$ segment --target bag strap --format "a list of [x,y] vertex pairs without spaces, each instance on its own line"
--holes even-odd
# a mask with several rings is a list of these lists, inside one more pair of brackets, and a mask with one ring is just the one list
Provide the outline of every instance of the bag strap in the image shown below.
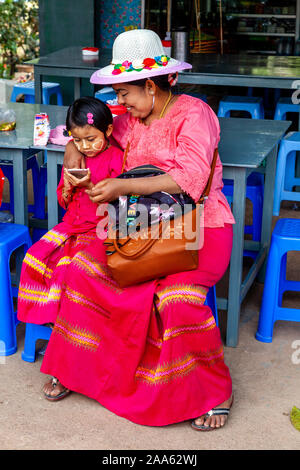
[[211,166],[211,171],[205,188],[198,202],[198,203],[202,204],[207,197],[208,197],[211,187],[214,173],[217,160],[218,152],[218,148],[215,148],[213,158]]
[[124,171],[125,166],[127,159],[127,157],[130,145],[130,142],[128,141],[124,154],[122,166],[121,173],[121,175]]

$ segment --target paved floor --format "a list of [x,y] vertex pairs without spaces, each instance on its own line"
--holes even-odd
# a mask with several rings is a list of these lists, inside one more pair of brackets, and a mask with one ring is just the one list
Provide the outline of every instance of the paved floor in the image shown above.
[[[208,433],[195,432],[188,422],[157,428],[137,425],[113,414],[94,401],[78,394],[72,394],[64,400],[51,404],[42,397],[41,389],[46,377],[40,373],[41,355],[35,363],[27,363],[21,360],[24,337],[24,325],[18,325],[18,352],[11,356],[0,359],[0,449],[62,449],[129,450],[148,449],[172,450],[185,449],[189,450],[236,449],[291,449],[295,450],[300,448],[300,432],[293,427],[289,418],[290,409],[295,405],[300,408],[300,323],[279,322],[275,325],[273,342],[269,344],[258,342],[254,337],[256,331],[263,286],[255,282],[244,302],[242,308],[239,343],[237,348],[225,348],[225,359],[231,370],[235,396],[235,401],[228,423],[223,429]],[[299,279],[300,253],[295,253],[288,259],[288,275],[292,278]],[[298,294],[291,294],[285,298],[286,305],[300,307],[300,298]],[[281,210],[281,217],[300,217],[300,211],[293,211],[289,208]],[[221,331],[225,329],[225,313],[220,312]]]

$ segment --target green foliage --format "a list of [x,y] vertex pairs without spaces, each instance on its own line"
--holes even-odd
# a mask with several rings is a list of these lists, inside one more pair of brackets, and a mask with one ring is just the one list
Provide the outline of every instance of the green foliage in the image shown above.
[[39,46],[38,21],[38,0],[1,0],[0,5],[0,76],[7,78],[14,75],[16,64],[34,58],[38,56]]
[[293,425],[299,432],[300,430],[300,409],[299,409],[295,406],[293,406],[293,407],[290,414],[290,418]]

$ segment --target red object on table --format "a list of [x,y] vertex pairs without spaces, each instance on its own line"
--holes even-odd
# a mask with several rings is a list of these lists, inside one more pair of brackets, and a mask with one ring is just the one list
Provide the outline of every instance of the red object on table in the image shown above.
[[127,112],[127,108],[125,106],[121,105],[111,105],[107,104],[107,105],[111,111],[113,115],[119,115],[123,114]]

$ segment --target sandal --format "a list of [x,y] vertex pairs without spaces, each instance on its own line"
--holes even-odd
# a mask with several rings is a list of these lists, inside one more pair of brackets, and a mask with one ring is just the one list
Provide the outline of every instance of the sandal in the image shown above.
[[[64,387],[64,389],[57,395],[51,395],[44,392],[45,398],[50,401],[56,401],[60,400],[64,398],[72,392],[68,389]],[[60,383],[58,379],[54,377],[53,376],[51,380],[52,390]]]
[[[233,397],[232,400],[231,404],[229,408],[214,408],[209,411],[205,414],[203,416],[204,419],[208,418],[208,417],[220,415],[224,415],[228,416],[233,403]],[[228,417],[225,422],[222,426],[218,427],[214,427],[196,424],[195,419],[192,421],[191,425],[193,429],[200,431],[212,431],[224,427],[228,419]]]

